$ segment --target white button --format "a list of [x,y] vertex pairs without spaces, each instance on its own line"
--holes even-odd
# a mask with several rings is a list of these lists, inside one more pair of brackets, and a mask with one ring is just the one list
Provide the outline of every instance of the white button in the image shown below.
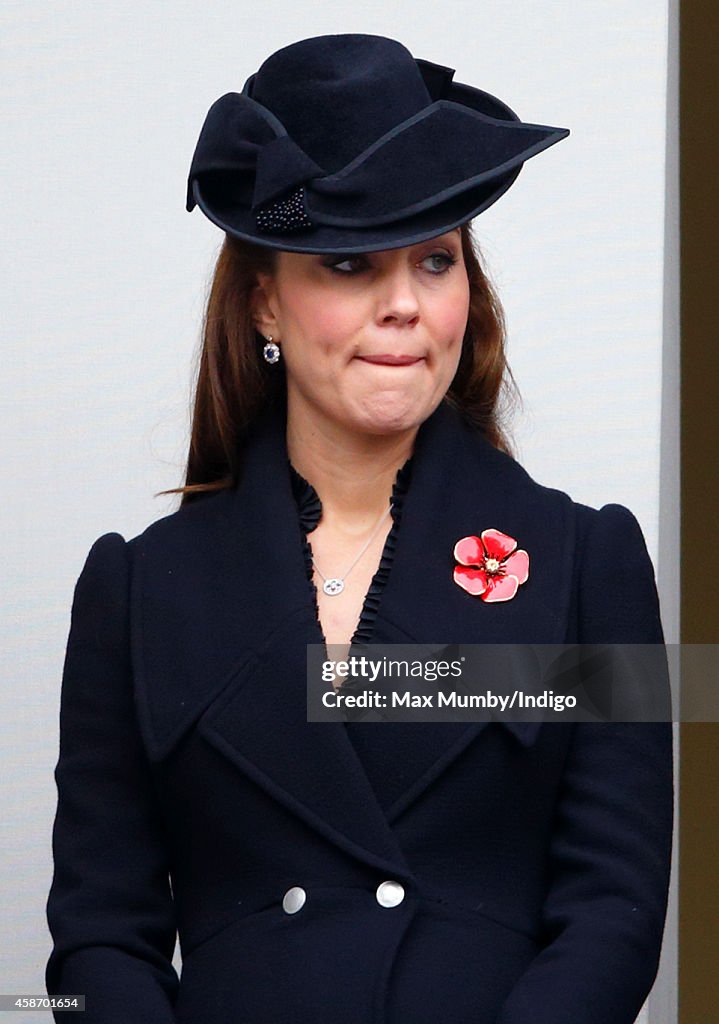
[[306,900],[306,892],[302,887],[294,886],[287,890],[283,898],[282,905],[284,911],[289,914],[294,914],[302,908]]
[[389,880],[381,883],[376,890],[376,899],[381,906],[390,908],[399,905],[404,898],[405,893],[402,885],[398,881]]

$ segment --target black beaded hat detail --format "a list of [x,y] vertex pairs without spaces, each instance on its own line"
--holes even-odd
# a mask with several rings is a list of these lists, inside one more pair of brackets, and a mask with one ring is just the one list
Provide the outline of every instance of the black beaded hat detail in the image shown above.
[[209,219],[231,235],[273,248],[312,253],[350,253],[407,246],[453,229],[488,208],[512,185],[526,160],[569,135],[568,129],[523,123],[503,101],[476,88],[452,82],[454,70],[413,57],[400,42],[376,35],[347,34],[322,36],[296,42],[273,53],[245,83],[242,93],[226,93],[211,106],[200,134],[188,177],[187,210],[199,206]]
[[258,229],[263,232],[280,234],[308,227],[312,227],[312,223],[307,216],[304,201],[304,189],[301,187],[283,199],[277,200],[257,209],[256,220]]

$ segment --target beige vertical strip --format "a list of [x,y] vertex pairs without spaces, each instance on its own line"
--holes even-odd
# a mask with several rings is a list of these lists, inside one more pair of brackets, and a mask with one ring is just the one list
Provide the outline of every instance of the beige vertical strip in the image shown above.
[[[680,118],[681,230],[682,426],[681,635],[684,643],[719,643],[719,401],[719,4],[710,0],[683,0],[680,6]],[[700,1024],[719,1019],[719,723],[681,725],[679,897],[679,1024]]]

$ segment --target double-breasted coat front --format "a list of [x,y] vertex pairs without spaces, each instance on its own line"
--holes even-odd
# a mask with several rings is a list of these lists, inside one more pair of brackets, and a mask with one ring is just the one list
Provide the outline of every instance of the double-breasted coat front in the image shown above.
[[[631,1024],[656,974],[667,896],[672,824],[672,761],[670,724],[524,723],[370,723],[362,761],[342,722],[307,722],[305,644],[322,642],[313,589],[307,576],[281,416],[270,414],[259,421],[247,444],[239,485],[184,506],[128,542],[111,533],[95,542],[76,587],[63,681],[54,877],[47,908],[54,946],[47,968],[48,992],[85,994],[87,1024],[426,1024]],[[376,643],[659,643],[662,638],[653,573],[638,523],[622,505],[593,510],[534,482],[512,458],[496,451],[445,402],[420,429],[392,565],[377,611],[372,639]],[[452,581],[454,543],[490,527],[509,534],[531,555],[530,577],[511,601],[489,604],[465,592]],[[171,964],[177,932],[183,959],[180,980]]]

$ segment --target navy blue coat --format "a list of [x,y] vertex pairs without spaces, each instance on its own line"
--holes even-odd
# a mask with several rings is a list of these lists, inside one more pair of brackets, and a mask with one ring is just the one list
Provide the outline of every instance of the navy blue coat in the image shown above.
[[[393,724],[364,723],[375,732],[362,763],[341,722],[306,722],[305,644],[322,642],[290,482],[282,421],[269,416],[251,438],[239,487],[189,504],[128,542],[113,532],[94,543],[76,588],[63,682],[54,877],[47,908],[54,944],[46,975],[49,993],[85,993],[85,1024],[337,1024],[631,1024],[656,976],[667,897],[672,821],[671,725],[667,724],[415,723],[395,733]],[[443,404],[420,431],[392,567],[375,622],[374,642],[513,643],[662,642],[653,569],[633,514],[619,504],[593,510],[534,482],[514,460],[495,450]],[[489,605],[463,591],[451,580],[455,540],[491,527],[512,535],[531,555],[531,576],[511,601]],[[405,896],[396,906],[380,906],[376,889],[386,880],[400,882]],[[302,887],[306,902],[295,914],[283,908],[285,892]],[[177,930],[184,963],[179,982],[171,964]]]

